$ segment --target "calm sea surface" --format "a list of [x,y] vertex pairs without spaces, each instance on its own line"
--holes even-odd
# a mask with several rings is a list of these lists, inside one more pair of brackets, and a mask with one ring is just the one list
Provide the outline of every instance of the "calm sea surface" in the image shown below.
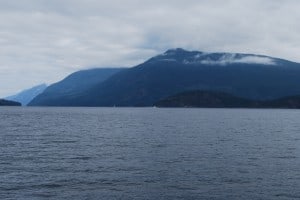
[[300,199],[300,110],[213,109],[172,109],[138,108],[12,108],[0,107],[0,199],[129,199],[234,199]]

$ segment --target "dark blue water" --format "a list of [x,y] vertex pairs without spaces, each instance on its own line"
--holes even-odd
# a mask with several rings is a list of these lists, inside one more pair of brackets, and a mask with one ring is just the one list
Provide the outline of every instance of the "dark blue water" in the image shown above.
[[173,199],[300,199],[300,110],[199,109],[112,108],[0,108],[0,199]]

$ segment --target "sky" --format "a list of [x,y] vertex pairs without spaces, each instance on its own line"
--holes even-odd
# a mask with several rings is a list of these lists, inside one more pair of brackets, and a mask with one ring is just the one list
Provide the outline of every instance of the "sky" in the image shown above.
[[0,0],[0,97],[4,97],[42,83],[50,84],[59,81],[69,74],[78,70],[99,67],[130,67],[138,64],[153,56],[164,52],[168,49],[180,47],[185,49],[212,52],[252,53],[272,56],[300,62],[300,0],[171,0],[16,0]]

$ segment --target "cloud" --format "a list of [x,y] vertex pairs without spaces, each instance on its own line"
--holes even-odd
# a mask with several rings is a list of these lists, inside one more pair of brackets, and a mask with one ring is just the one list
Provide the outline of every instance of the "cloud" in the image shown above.
[[274,0],[223,0],[166,0],[162,1],[154,0],[113,0],[109,1],[87,0],[38,0],[0,1],[0,96],[10,95],[21,89],[45,82],[49,83],[57,81],[69,73],[85,68],[94,67],[131,66],[139,63],[170,48],[181,47],[189,50],[235,52],[270,55],[300,62],[300,57],[298,53],[300,49],[300,16],[299,12],[300,4],[299,0],[288,0],[284,1]]
[[236,59],[231,62],[235,63],[239,63],[254,64],[272,65],[276,65],[276,63],[273,59],[266,57],[251,56],[248,56],[244,57],[240,59]]
[[[252,64],[271,65],[276,65],[276,61],[273,59],[269,57],[262,56],[248,55],[242,56],[238,54],[225,54],[218,59],[216,60],[207,59],[201,60],[201,58],[200,56],[199,62],[203,64],[212,65],[219,65],[238,64]],[[208,54],[203,54],[206,55]]]

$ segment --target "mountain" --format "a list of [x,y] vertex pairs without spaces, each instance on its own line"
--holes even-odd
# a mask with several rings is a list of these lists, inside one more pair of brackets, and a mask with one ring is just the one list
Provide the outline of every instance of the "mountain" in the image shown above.
[[119,72],[110,77],[106,80],[98,83],[89,88],[66,98],[60,98],[53,101],[49,101],[45,104],[40,104],[34,101],[32,105],[73,106],[151,106],[158,101],[167,97],[184,91],[199,90],[215,91],[227,93],[246,99],[269,100],[287,96],[300,95],[300,64],[281,59],[261,55],[230,53],[209,53],[197,51],[189,51],[182,49],[170,49],[164,53],[156,56],[137,66]]
[[97,69],[92,69],[79,71],[71,74],[61,81],[53,84],[46,88],[45,91],[33,99],[29,104],[31,106],[69,106],[64,103],[67,99],[80,96],[81,93],[89,89],[95,85],[102,82],[114,74],[125,69],[123,68],[101,68]]
[[0,106],[21,106],[21,103],[13,101],[6,100],[4,99],[0,99]]
[[42,84],[33,87],[29,89],[27,89],[15,95],[7,97],[5,99],[19,102],[23,105],[25,106],[33,99],[38,95],[44,91],[46,89],[47,85],[46,84]]
[[158,103],[153,104],[158,107],[188,107],[211,108],[300,108],[300,95],[281,98],[273,100],[254,100],[237,97],[230,94],[220,92],[208,91],[186,91],[166,98],[157,102]]

